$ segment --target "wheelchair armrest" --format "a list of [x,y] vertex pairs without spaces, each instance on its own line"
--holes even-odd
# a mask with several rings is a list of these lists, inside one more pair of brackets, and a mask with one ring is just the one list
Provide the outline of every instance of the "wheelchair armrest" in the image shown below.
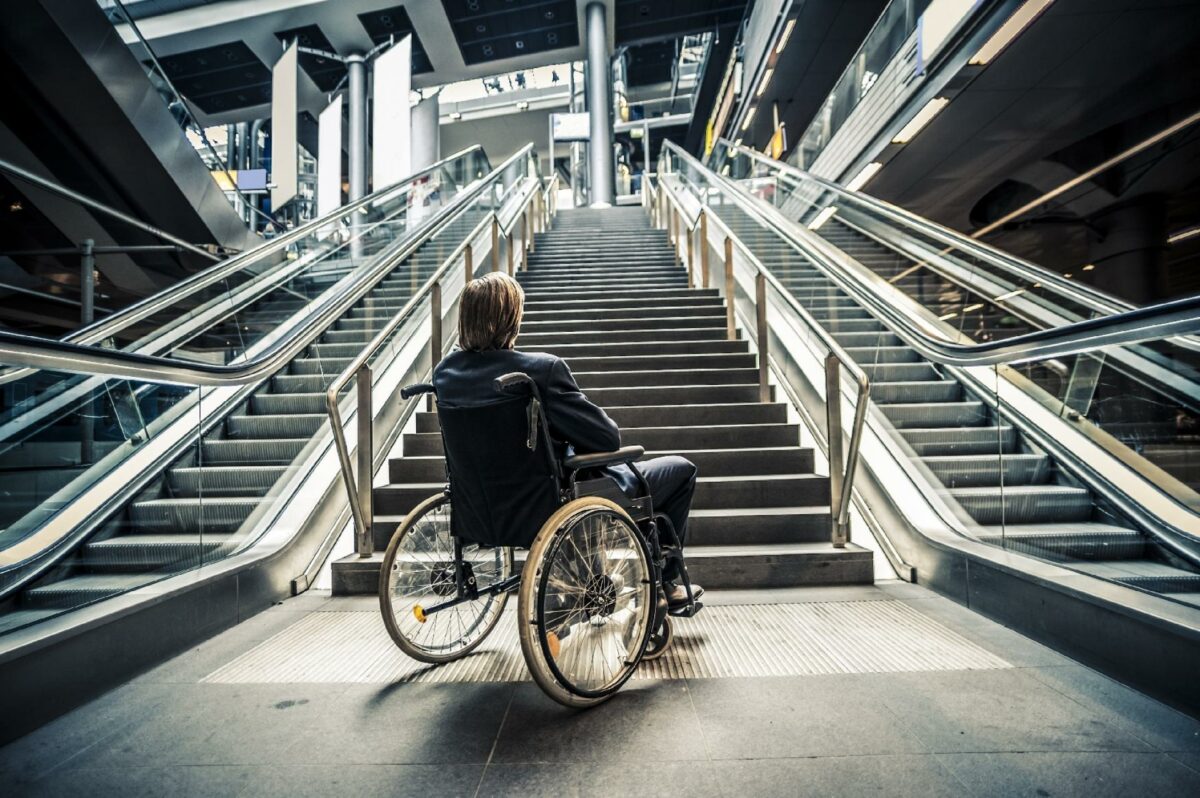
[[577,470],[635,461],[643,456],[645,452],[644,447],[634,445],[624,447],[612,452],[585,454],[579,454],[568,457],[563,460],[563,466],[570,470]]
[[401,398],[406,400],[415,396],[427,393],[434,393],[435,387],[431,384],[413,384],[402,388],[401,393]]

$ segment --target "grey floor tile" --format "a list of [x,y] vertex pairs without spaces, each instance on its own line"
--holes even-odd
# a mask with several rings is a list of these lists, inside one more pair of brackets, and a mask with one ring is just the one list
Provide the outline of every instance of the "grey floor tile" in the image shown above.
[[1077,751],[1150,751],[1144,742],[1110,723],[1104,714],[1075,702],[1020,669],[899,674],[889,675],[892,686],[883,697],[886,703],[934,752]]
[[585,710],[573,710],[552,702],[535,684],[518,685],[497,743],[493,762],[555,763],[560,762],[618,762],[637,763],[707,758],[700,734],[700,728],[688,694],[688,684],[682,681],[650,681],[626,684],[618,694],[604,704]]
[[1200,721],[1163,704],[1096,671],[1081,665],[1071,665],[1062,667],[1030,669],[1029,673],[1042,682],[1095,711],[1104,713],[1106,721],[1145,741],[1155,748],[1168,752],[1181,751],[1200,752]]
[[247,793],[256,780],[257,768],[241,766],[187,766],[183,767],[148,767],[126,768],[101,767],[62,771],[17,792],[8,795],[55,798],[150,798],[186,796],[190,798],[229,798]]
[[199,765],[273,764],[286,761],[285,752],[298,742],[303,732],[341,706],[339,697],[347,688],[343,685],[226,685],[214,684],[192,685],[162,685],[169,690],[170,698],[144,710],[144,715],[124,732],[88,749],[73,763],[75,768]]
[[824,676],[697,680],[689,683],[707,748],[711,758],[753,759],[866,754],[924,753],[929,750],[881,701],[881,689],[887,684],[887,676],[834,675]]
[[682,798],[714,798],[729,794],[721,790],[715,778],[715,769],[710,762],[627,762],[615,760],[610,762],[566,763],[551,764],[493,763],[488,766],[480,785],[479,796],[510,796],[558,798],[610,798],[614,796],[657,795],[676,795]]
[[246,798],[332,798],[401,798],[410,796],[417,798],[468,798],[475,795],[484,765],[342,765],[278,767],[264,769],[253,784],[241,794]]
[[958,798],[964,794],[964,786],[932,755],[889,755],[885,756],[845,756],[790,759],[714,761],[718,781],[725,795],[761,798],[789,798],[800,795],[854,797],[861,796],[923,796],[927,798]]
[[1200,753],[1188,752],[1173,752],[1167,755],[1174,760],[1183,764],[1196,772],[1200,773]]
[[515,686],[511,683],[444,683],[434,684],[354,685],[341,694],[336,702],[305,728],[297,732],[296,744],[287,751],[280,761],[301,764],[429,764],[437,763],[482,764],[487,761]]
[[74,766],[93,749],[110,745],[122,737],[130,734],[162,704],[171,700],[171,691],[163,685],[126,685],[105,694],[75,710],[0,748],[0,784],[8,785],[31,782],[56,770]]
[[941,755],[937,758],[977,796],[1087,796],[1091,798],[1126,798],[1130,796],[1183,796],[1200,794],[1200,774],[1162,754],[1115,753],[1026,752],[1022,753]]
[[851,586],[828,586],[737,590],[733,589],[707,590],[704,599],[705,605],[776,604],[885,600],[890,597],[873,585],[853,585]]

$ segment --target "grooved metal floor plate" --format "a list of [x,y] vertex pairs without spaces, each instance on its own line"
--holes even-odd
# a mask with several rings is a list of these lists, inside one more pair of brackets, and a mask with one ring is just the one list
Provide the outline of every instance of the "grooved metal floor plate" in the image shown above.
[[[659,661],[643,663],[634,678],[696,679],[830,674],[1002,669],[1012,665],[900,601],[862,601],[766,605],[709,606],[693,619],[675,619],[675,638],[670,650]],[[473,654],[457,662],[435,668],[409,659],[393,644],[376,612],[314,612],[200,680],[209,683],[355,683],[519,681],[529,679],[517,638],[514,613],[508,610],[489,638]]]

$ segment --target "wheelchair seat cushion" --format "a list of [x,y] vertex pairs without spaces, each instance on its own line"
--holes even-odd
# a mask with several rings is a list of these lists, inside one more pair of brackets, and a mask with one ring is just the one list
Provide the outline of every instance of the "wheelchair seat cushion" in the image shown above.
[[536,448],[529,449],[529,398],[523,397],[489,404],[463,408],[437,407],[450,479],[452,533],[465,541],[494,546],[529,547],[544,522],[561,505],[548,442],[540,435],[535,436]]

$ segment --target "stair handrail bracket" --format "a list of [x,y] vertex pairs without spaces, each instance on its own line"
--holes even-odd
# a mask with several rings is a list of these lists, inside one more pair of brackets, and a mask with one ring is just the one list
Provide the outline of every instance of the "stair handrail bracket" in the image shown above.
[[[756,344],[759,351],[760,381],[760,400],[767,401],[769,387],[766,379],[769,360],[766,290],[767,286],[819,341],[824,351],[826,415],[826,445],[830,476],[831,542],[834,547],[843,548],[850,540],[850,512],[854,483],[865,425],[871,384],[868,376],[833,337],[761,262],[720,217],[704,207],[690,217],[677,191],[665,174],[659,178],[656,207],[661,213],[655,217],[661,223],[664,214],[668,220],[677,215],[688,223],[691,230],[711,227],[724,245],[726,305],[732,315],[735,305],[734,264],[739,259],[749,266],[755,283]],[[854,384],[855,410],[848,437],[845,432],[842,407],[843,369]],[[706,237],[701,240],[702,258],[706,260],[709,242]],[[704,284],[707,288],[707,267]]]
[[[506,207],[489,210],[413,295],[385,324],[331,383],[325,394],[326,407],[350,508],[355,537],[355,548],[361,558],[370,558],[374,552],[371,530],[373,523],[372,481],[375,469],[373,385],[373,371],[370,361],[391,339],[393,335],[428,298],[430,306],[430,342],[431,368],[438,362],[444,349],[442,337],[442,285],[457,267],[463,266],[463,286],[477,271],[476,242],[480,239],[491,244],[491,270],[500,270],[499,243],[502,237],[509,246],[509,270],[513,269],[511,233],[519,224],[522,230],[522,262],[532,246],[532,235],[546,224],[540,180],[528,175],[515,200],[506,204],[512,211],[502,220]],[[347,437],[339,396],[353,379],[355,384],[357,474]],[[511,165],[534,154],[533,145],[528,144],[495,169],[494,174],[502,174]]]

